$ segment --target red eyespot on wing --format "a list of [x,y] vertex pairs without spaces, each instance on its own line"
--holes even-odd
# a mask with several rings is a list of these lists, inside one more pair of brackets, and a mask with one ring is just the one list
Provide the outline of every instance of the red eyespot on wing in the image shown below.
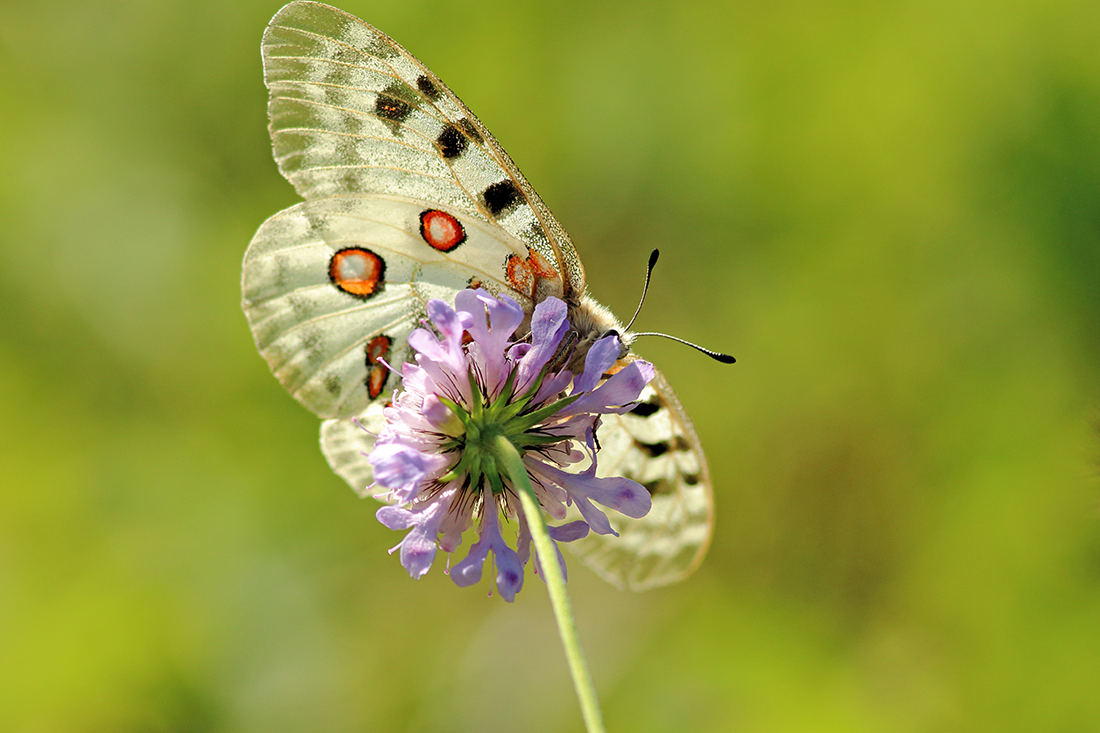
[[506,278],[508,283],[518,291],[528,297],[534,297],[539,279],[557,279],[560,273],[536,250],[528,248],[528,255],[526,259],[521,258],[517,255],[510,255],[505,264]]
[[378,335],[369,341],[365,348],[367,371],[366,385],[369,397],[374,400],[380,395],[384,388],[389,375],[389,370],[381,361],[388,357],[392,341],[390,337],[383,335]]
[[334,285],[353,296],[363,299],[369,298],[379,291],[384,281],[385,264],[381,257],[366,248],[346,248],[335,253],[330,261],[329,276]]
[[516,290],[529,298],[533,295],[535,284],[535,276],[527,260],[521,258],[514,254],[509,256],[506,262],[506,274],[507,282]]
[[379,364],[381,360],[387,357],[391,344],[391,339],[383,334],[375,337],[367,344],[366,351],[366,357],[368,365]]
[[420,214],[420,232],[424,240],[435,249],[442,252],[451,252],[466,240],[466,233],[462,225],[454,216],[439,210],[426,210]]
[[366,383],[368,394],[371,399],[376,399],[382,392],[389,374],[388,368],[382,364],[375,364],[369,369]]
[[537,250],[531,249],[529,252],[528,262],[532,271],[537,277],[544,278],[558,278],[558,272]]

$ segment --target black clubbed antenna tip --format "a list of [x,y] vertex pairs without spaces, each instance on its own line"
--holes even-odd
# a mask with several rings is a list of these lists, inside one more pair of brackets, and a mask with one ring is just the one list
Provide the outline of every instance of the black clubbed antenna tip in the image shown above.
[[688,346],[695,349],[719,362],[727,364],[732,364],[736,362],[735,357],[719,352],[711,350],[681,338],[658,332],[644,332],[632,334],[634,337],[649,336],[656,336],[666,338]]
[[643,292],[635,312],[624,330],[628,331],[633,324],[640,312],[645,300],[653,270],[659,256],[659,249],[654,248],[649,257],[643,290]]

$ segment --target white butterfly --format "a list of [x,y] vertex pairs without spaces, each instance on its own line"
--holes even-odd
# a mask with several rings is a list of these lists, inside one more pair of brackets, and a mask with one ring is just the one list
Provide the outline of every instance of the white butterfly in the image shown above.
[[[360,494],[369,494],[371,433],[381,429],[382,408],[398,381],[381,362],[397,365],[408,359],[407,335],[418,326],[431,297],[453,302],[455,293],[474,284],[515,298],[529,315],[538,301],[554,295],[570,305],[570,321],[582,342],[623,328],[611,313],[587,295],[584,271],[571,240],[491,133],[433,73],[385,34],[345,12],[316,2],[292,2],[280,10],[267,27],[262,45],[274,153],[280,170],[306,200],[266,220],[254,237],[243,262],[243,307],[261,354],[289,393],[322,418],[321,445],[330,466]],[[621,537],[591,535],[569,547],[609,582],[639,591],[685,578],[701,561],[711,538],[713,513],[710,477],[695,431],[671,388],[659,373],[631,413],[605,416],[600,432],[599,476],[622,475],[642,483],[653,495],[652,511],[642,519],[612,520]]]

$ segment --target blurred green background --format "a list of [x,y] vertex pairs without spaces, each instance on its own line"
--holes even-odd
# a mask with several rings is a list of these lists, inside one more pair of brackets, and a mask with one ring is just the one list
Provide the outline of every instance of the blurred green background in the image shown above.
[[[1100,145],[1100,3],[1068,0],[944,2],[601,2],[533,4],[349,0],[342,6],[391,34],[451,85],[504,144],[577,242],[595,295],[623,316],[633,310],[650,248],[664,253],[640,324],[736,354],[732,368],[660,339],[638,345],[676,385],[709,453],[719,510],[714,545],[704,567],[683,585],[641,595],[618,593],[574,563],[570,586],[611,731],[1100,731]],[[260,222],[298,199],[271,161],[258,43],[277,2],[3,2],[0,13],[0,731],[28,732],[263,731],[578,731],[582,728],[542,585],[531,577],[515,605],[454,585],[439,571],[414,583],[385,551],[399,540],[327,467],[317,446],[318,421],[283,392],[255,350],[239,304],[240,258]]]

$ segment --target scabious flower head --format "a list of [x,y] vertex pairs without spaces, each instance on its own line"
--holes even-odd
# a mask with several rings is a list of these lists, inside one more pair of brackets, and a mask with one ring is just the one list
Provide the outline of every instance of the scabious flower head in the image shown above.
[[[580,375],[567,370],[572,343],[566,303],[551,297],[536,305],[530,324],[530,338],[512,340],[525,312],[509,296],[494,297],[483,290],[464,290],[457,295],[454,308],[439,299],[427,303],[431,328],[416,329],[407,339],[417,358],[401,367],[402,387],[384,413],[386,422],[369,456],[376,484],[386,490],[382,496],[393,503],[378,510],[378,520],[393,530],[410,530],[392,551],[400,550],[401,563],[414,579],[428,572],[439,548],[452,553],[460,546],[465,531],[477,525],[478,538],[465,557],[451,568],[450,577],[461,587],[479,582],[488,553],[494,554],[498,590],[510,602],[522,586],[524,569],[531,552],[531,533],[512,481],[501,462],[498,447],[504,437],[520,454],[538,501],[553,520],[563,520],[570,505],[575,505],[583,519],[548,528],[553,539],[560,542],[578,539],[590,532],[615,534],[604,512],[592,502],[638,519],[650,510],[650,495],[639,483],[623,477],[596,477],[597,432],[602,414],[627,412],[655,373],[651,364],[637,359],[601,383],[602,376],[620,356],[620,338],[612,333],[596,341],[586,354]],[[502,523],[516,522],[516,547],[505,542]]]

